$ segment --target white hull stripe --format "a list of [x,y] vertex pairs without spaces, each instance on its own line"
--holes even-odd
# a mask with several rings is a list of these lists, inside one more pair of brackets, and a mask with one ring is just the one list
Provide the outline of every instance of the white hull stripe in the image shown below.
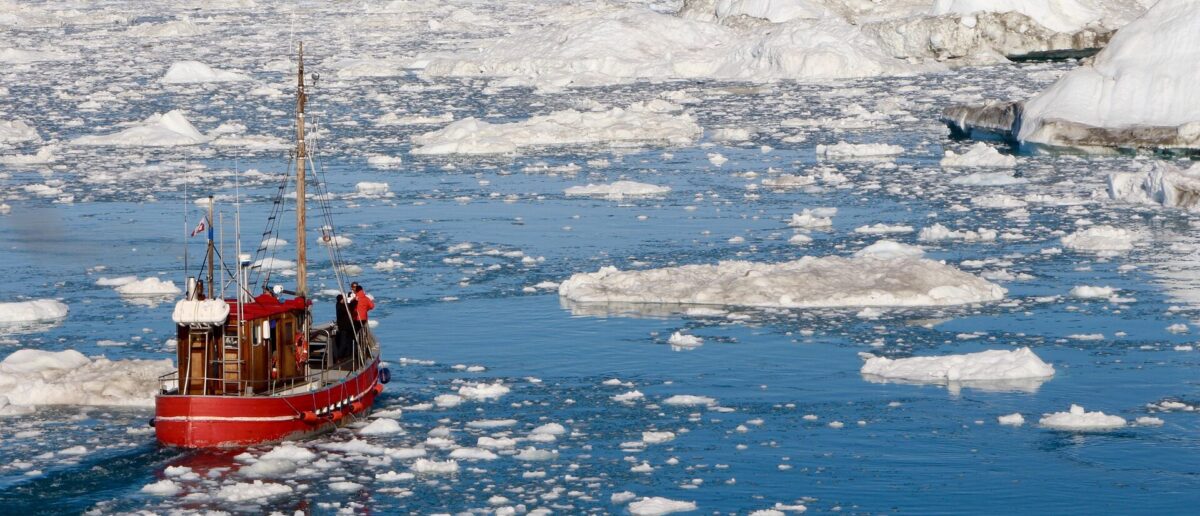
[[252,417],[242,417],[236,416],[232,417],[210,416],[158,416],[154,419],[158,421],[183,422],[196,422],[213,421],[236,422],[256,422],[279,421],[288,421],[297,419],[297,416],[274,416]]

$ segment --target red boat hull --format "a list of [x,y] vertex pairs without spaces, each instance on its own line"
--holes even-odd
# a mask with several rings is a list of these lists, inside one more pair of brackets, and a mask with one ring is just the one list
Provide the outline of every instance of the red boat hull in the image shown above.
[[229,448],[300,439],[330,431],[369,412],[376,396],[384,389],[379,380],[379,359],[340,382],[320,390],[288,395],[270,396],[244,396],[160,395],[156,398],[156,412],[154,424],[158,441],[165,445],[190,448]]

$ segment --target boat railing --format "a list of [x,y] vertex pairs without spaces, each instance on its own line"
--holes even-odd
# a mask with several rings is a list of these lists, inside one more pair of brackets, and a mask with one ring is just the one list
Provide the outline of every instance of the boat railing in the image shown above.
[[[361,330],[360,338],[356,339],[353,355],[334,363],[327,347],[332,345],[335,332],[329,325],[322,325],[312,330],[312,342],[322,339],[326,349],[319,358],[313,356],[307,364],[307,374],[278,379],[262,380],[254,380],[232,379],[221,376],[214,377],[206,375],[187,379],[186,383],[203,385],[202,392],[191,392],[190,395],[247,396],[261,396],[290,390],[309,384],[323,385],[336,382],[346,377],[348,373],[359,372],[373,361],[378,355],[378,347],[372,332],[365,325]],[[162,395],[180,395],[180,373],[179,369],[158,377],[159,390]],[[267,382],[268,389],[257,391],[253,389],[262,385]],[[220,385],[221,389],[209,389],[207,385]]]

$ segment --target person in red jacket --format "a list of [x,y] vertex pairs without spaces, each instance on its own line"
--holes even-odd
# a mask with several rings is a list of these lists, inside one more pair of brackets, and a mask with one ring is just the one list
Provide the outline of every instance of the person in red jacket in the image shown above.
[[356,327],[360,328],[361,335],[365,336],[368,322],[369,311],[375,307],[373,300],[369,297],[361,285],[356,283],[352,285],[354,297],[353,310],[354,323]]

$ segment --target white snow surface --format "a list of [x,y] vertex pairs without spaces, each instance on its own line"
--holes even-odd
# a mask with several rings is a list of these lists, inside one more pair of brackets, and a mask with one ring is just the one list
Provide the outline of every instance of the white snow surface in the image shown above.
[[866,353],[859,353],[865,360],[860,374],[890,379],[937,383],[1035,379],[1052,377],[1055,372],[1053,366],[1044,362],[1029,347],[1012,350],[990,350],[968,354],[891,359]]
[[1095,0],[936,0],[932,9],[932,14],[939,15],[948,13],[969,14],[980,12],[1019,12],[1028,16],[1045,27],[1058,32],[1075,32],[1091,24],[1099,22],[1104,14]]
[[413,137],[414,154],[436,155],[441,154],[494,154],[513,153],[525,147],[573,145],[605,145],[622,146],[656,143],[684,144],[692,142],[701,135],[702,129],[689,114],[683,113],[681,106],[657,99],[643,102],[636,102],[625,108],[616,107],[600,111],[563,110],[517,122],[494,124],[472,117],[456,121],[441,129]]
[[1091,127],[1120,128],[1143,126],[1180,128],[1181,138],[1200,145],[1200,97],[1194,93],[1195,85],[1200,83],[1200,67],[1191,65],[1200,60],[1200,3],[1190,0],[1160,0],[1140,17],[1118,30],[1109,43],[1090,63],[1067,73],[1051,86],[1025,103],[1018,140],[1054,144],[1064,140],[1057,126],[1046,122],[1060,120]]
[[66,317],[69,309],[66,304],[56,300],[48,299],[40,299],[36,300],[0,303],[0,324],[6,325],[58,320]]
[[745,306],[791,308],[889,306],[943,306],[1000,300],[1005,296],[1006,289],[942,263],[913,256],[880,256],[868,254],[860,257],[805,257],[794,261],[778,263],[761,263],[742,261],[726,261],[713,265],[689,265],[656,269],[623,271],[610,266],[593,273],[577,273],[559,285],[559,295],[567,300],[583,303],[676,304]]
[[171,146],[194,145],[206,142],[208,138],[199,132],[180,110],[173,110],[163,114],[154,114],[132,127],[111,134],[82,136],[71,141],[74,145],[131,147],[140,146]]
[[158,377],[174,370],[172,360],[125,360],[113,361],[103,357],[90,358],[75,350],[56,352],[31,349],[23,349],[13,352],[0,363],[0,396],[7,397],[12,404],[36,406],[43,405],[132,406],[152,407],[159,388]]
[[1086,412],[1083,406],[1072,404],[1067,412],[1058,412],[1046,415],[1038,421],[1041,426],[1057,430],[1078,431],[1108,430],[1126,426],[1126,420],[1118,416],[1108,415],[1103,412]]
[[164,84],[185,84],[206,83],[247,81],[251,79],[246,75],[238,72],[213,69],[202,62],[189,60],[176,62],[172,64],[166,73],[159,81]]

